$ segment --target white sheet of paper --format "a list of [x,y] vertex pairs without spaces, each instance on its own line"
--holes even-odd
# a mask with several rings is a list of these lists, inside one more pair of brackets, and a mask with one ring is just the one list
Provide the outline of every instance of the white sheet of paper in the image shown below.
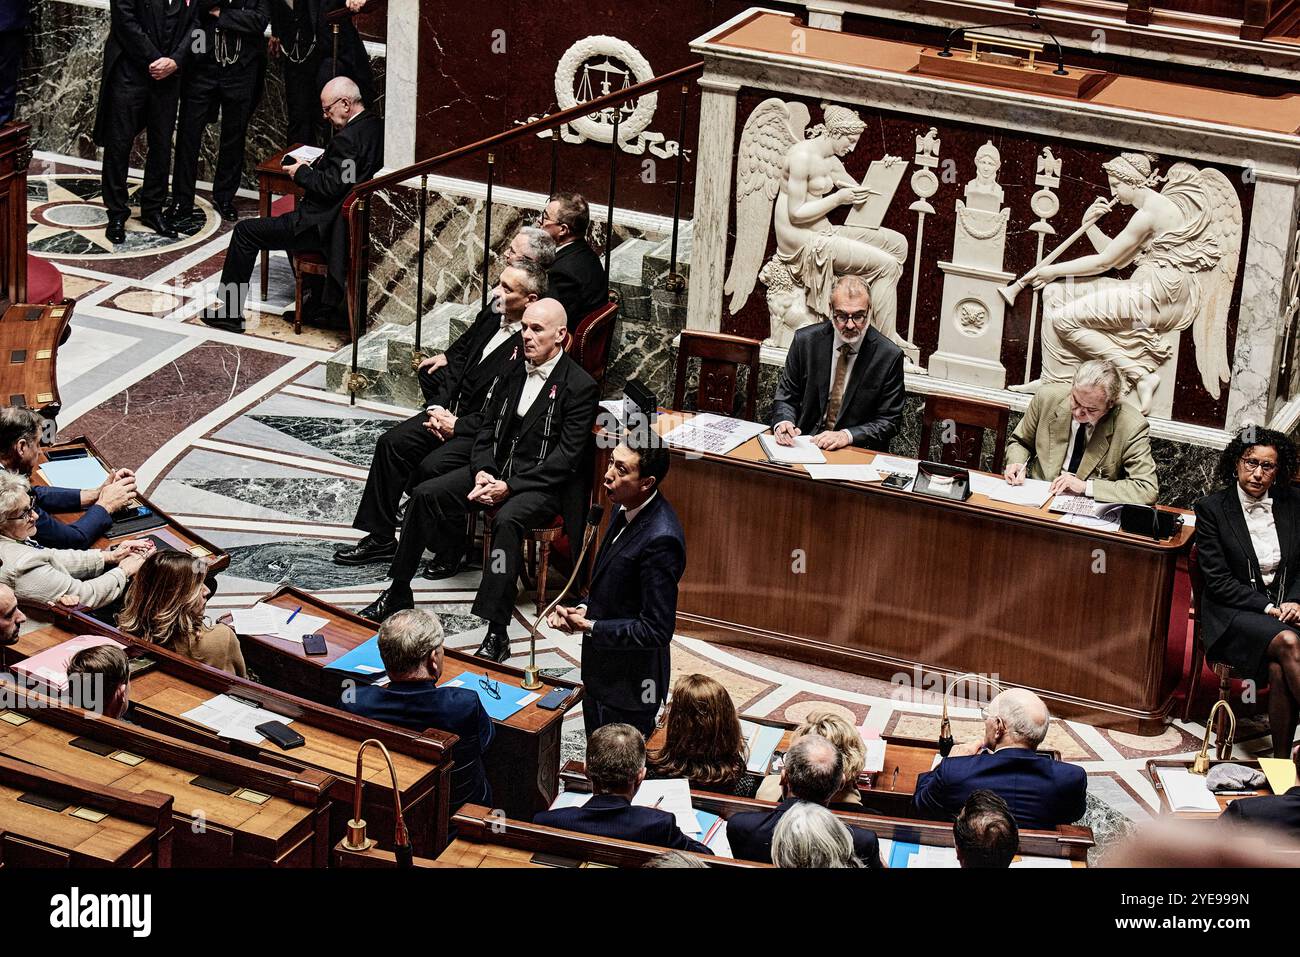
[[631,802],[635,806],[655,807],[657,802],[657,807],[674,815],[680,830],[687,834],[700,834],[700,828],[691,803],[689,780],[685,778],[678,779],[661,779],[644,781]]
[[982,494],[994,500],[1037,508],[1047,501],[1051,483],[1043,480],[1027,479],[1019,486],[1012,486],[1000,477],[971,473],[970,487],[973,492]]
[[287,725],[292,724],[292,719],[260,707],[248,705],[223,694],[216,696],[180,716],[211,729],[222,736],[256,745],[264,741],[264,736],[255,730],[256,726],[269,721],[277,720]]
[[1167,795],[1171,808],[1175,811],[1205,811],[1218,813],[1220,809],[1216,798],[1206,785],[1206,777],[1201,775],[1192,775],[1187,768],[1162,768],[1157,768],[1157,775]]
[[824,453],[813,444],[810,437],[802,435],[794,437],[794,446],[783,446],[778,444],[775,435],[760,435],[759,440],[765,453],[770,460],[788,464],[824,464],[826,460]]
[[663,436],[664,442],[675,447],[714,454],[725,454],[755,436],[767,431],[766,425],[709,413],[702,413],[682,423]]
[[879,482],[882,478],[881,473],[872,465],[831,464],[819,465],[813,464],[805,466],[807,473],[815,480],[833,480],[863,482]]
[[864,768],[864,772],[877,772],[883,770],[887,743],[883,738],[877,738],[869,740],[864,740],[866,754]]
[[876,454],[871,462],[870,467],[881,473],[885,472],[904,475],[915,476],[917,472],[918,462],[915,460],[902,458],[889,455]]
[[252,635],[274,635],[288,640],[301,641],[303,635],[315,633],[328,623],[328,619],[300,612],[290,620],[294,613],[294,608],[279,608],[262,602],[247,609],[231,609],[233,627],[237,634]]
[[1027,856],[1011,862],[1009,868],[1041,869],[1062,868],[1068,869],[1073,866],[1072,861],[1065,858],[1055,858],[1039,856]]
[[592,796],[590,793],[571,791],[564,791],[557,795],[550,807],[551,810],[574,807],[580,807],[585,805]]
[[913,857],[911,866],[923,868],[956,868],[960,867],[955,848],[951,847],[935,845],[921,845],[918,854]]
[[1062,517],[1060,521],[1063,524],[1068,524],[1082,527],[1108,531],[1116,531],[1120,529],[1120,523],[1118,519],[1108,519],[1084,515],[1070,514]]
[[288,156],[308,163],[312,163],[324,153],[324,149],[309,145],[303,145],[292,151],[287,154]]

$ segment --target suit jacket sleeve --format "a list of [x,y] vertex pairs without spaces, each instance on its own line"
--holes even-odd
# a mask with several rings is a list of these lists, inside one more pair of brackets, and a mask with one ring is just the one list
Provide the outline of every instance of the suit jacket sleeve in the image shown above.
[[1126,443],[1121,453],[1120,463],[1124,478],[1116,480],[1093,479],[1093,494],[1096,501],[1151,505],[1157,501],[1158,483],[1149,438],[1149,425],[1144,421]]
[[48,548],[89,549],[93,544],[112,524],[111,515],[101,506],[96,504],[88,508],[83,516],[73,523],[66,523],[43,512],[38,520],[36,538],[39,543]]
[[568,325],[573,330],[584,316],[574,315],[580,301],[581,289],[577,278],[562,269],[552,268],[547,275],[547,296],[558,300],[565,308]]
[[281,40],[290,35],[293,30],[292,12],[287,6],[284,0],[270,0],[269,16],[271,25],[271,35]]
[[[259,0],[254,5],[243,9],[223,8],[217,20],[218,27],[224,31],[239,33],[255,40],[260,41],[271,18],[271,0]],[[194,0],[200,4],[207,0]]]
[[481,753],[486,751],[493,738],[495,731],[493,722],[480,701],[475,701],[477,712],[476,719],[478,727],[478,739]]
[[674,537],[662,536],[649,543],[642,553],[638,564],[641,592],[644,599],[639,618],[598,619],[589,638],[595,647],[605,649],[628,648],[660,648],[669,646],[674,633],[679,581],[685,568],[686,556],[680,541]]
[[848,427],[855,446],[873,446],[884,449],[888,449],[890,439],[897,433],[903,410],[905,393],[903,367],[903,356],[901,351],[894,359],[887,373],[881,390],[880,401],[875,417],[864,423]]
[[[110,0],[110,29],[118,40],[127,56],[140,67],[145,68],[163,56],[144,28],[140,15],[140,6],[149,0]],[[189,39],[187,30],[185,36],[187,44]]]
[[32,485],[32,492],[39,507],[53,513],[81,510],[81,490],[77,489],[49,486]]
[[666,844],[669,848],[682,851],[699,853],[705,855],[713,856],[713,851],[705,845],[691,838],[682,832],[675,824],[675,820],[669,817],[667,825],[670,831],[670,836]]
[[1008,437],[1004,460],[1006,466],[1017,464],[1027,464],[1035,455],[1035,437],[1039,422],[1042,403],[1036,394],[1030,402],[1023,417]]
[[502,405],[513,395],[513,390],[507,389],[505,381],[497,382],[496,395],[489,398],[485,403],[477,431],[470,461],[475,473],[485,471],[496,477],[498,471],[494,456],[494,425],[503,412]]
[[779,377],[774,397],[771,423],[773,428],[782,421],[788,421],[797,424],[800,416],[800,409],[806,386],[806,370],[805,363],[807,348],[802,344],[788,350],[786,361]]
[[1195,503],[1196,525],[1196,540],[1199,568],[1207,590],[1214,601],[1221,605],[1263,613],[1270,603],[1268,597],[1237,578],[1230,569],[1225,553],[1223,536],[1229,533],[1220,527],[1218,511],[1213,505],[1202,500]]
[[[578,467],[590,437],[597,409],[598,389],[594,381],[589,379],[575,388],[567,385],[562,391],[562,430],[554,448],[549,451],[545,459],[510,477],[507,484],[512,494],[533,490],[546,490],[558,492],[562,485],[573,480],[573,472]],[[540,402],[550,401],[544,389],[534,401]]]
[[[485,323],[497,324],[499,320],[490,307],[480,311],[475,321],[466,332],[457,338],[444,353],[447,359],[447,365],[438,371],[431,381],[433,388],[430,404],[438,404],[448,408],[455,398],[454,391],[463,378],[472,361],[478,357],[471,354],[471,343],[479,339]],[[471,434],[473,430],[468,428],[465,432],[461,432],[458,421],[456,434]]]
[[194,0],[182,13],[183,23],[178,31],[175,46],[167,55],[177,63],[178,68],[183,67],[193,51],[197,29],[198,16],[201,11],[201,4],[208,0]]
[[936,768],[919,776],[914,794],[914,803],[917,809],[928,814],[941,817],[951,817],[946,801],[947,795],[947,784],[944,772],[945,762],[941,761]]
[[330,147],[315,165],[299,167],[294,177],[295,182],[324,205],[332,205],[342,201],[361,180],[359,165],[360,159],[356,154],[355,135],[346,137],[345,143],[339,143],[345,136],[346,130],[336,136]]

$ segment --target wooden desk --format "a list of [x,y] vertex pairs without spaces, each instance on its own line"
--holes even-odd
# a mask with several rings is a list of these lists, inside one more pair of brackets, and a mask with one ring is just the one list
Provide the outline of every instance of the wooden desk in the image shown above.
[[[531,820],[532,813],[550,806],[558,792],[561,729],[565,712],[581,699],[581,684],[544,677],[542,695],[559,686],[571,690],[565,706],[552,712],[530,703],[504,721],[495,721],[496,734],[484,758],[494,804],[509,815]],[[321,631],[325,636],[328,655],[312,657],[306,656],[299,641],[288,641],[275,636],[241,636],[246,663],[264,682],[310,699],[333,705],[339,701],[346,675],[325,667],[375,635],[378,625],[291,586],[283,586],[263,600],[282,608],[303,608],[303,613],[328,619]],[[517,685],[523,680],[523,670],[445,648],[442,681],[449,680],[468,670]]]
[[[273,195],[287,195],[302,196],[305,191],[292,180],[284,171],[281,161],[285,155],[302,146],[304,144],[295,144],[270,156],[256,167],[259,193],[258,216],[267,218],[271,215]],[[260,290],[261,298],[264,302],[268,294],[269,276],[269,253],[264,249],[260,255]]]
[[[125,535],[107,535],[94,542],[92,548],[104,548],[121,541],[153,535],[175,548],[207,561],[210,575],[226,570],[230,562],[228,553],[175,520],[148,500],[141,492],[137,492],[135,502],[150,508],[165,524],[158,527]],[[98,451],[91,440],[83,436],[42,449],[37,467],[32,476],[32,485],[49,485],[39,472],[39,467],[47,462],[49,451],[83,449],[99,461],[110,475],[115,469]],[[84,510],[52,514],[54,518],[70,523],[84,515]]]
[[[327,862],[331,776],[312,770],[286,771],[175,740],[119,720],[89,714],[28,691],[6,711],[0,711],[0,755],[91,782],[136,793],[157,792],[173,797],[174,842],[173,861],[177,866],[236,866],[299,867],[322,866]],[[205,776],[235,789],[228,795],[195,782]],[[72,742],[86,742],[93,751]]]
[[[1193,762],[1189,760],[1151,759],[1146,763],[1146,773],[1159,798],[1161,813],[1188,820],[1212,821],[1217,819],[1225,808],[1234,801],[1244,797],[1271,796],[1273,792],[1267,783],[1262,787],[1246,794],[1213,794],[1219,806],[1218,812],[1186,811],[1174,811],[1157,772],[1159,768],[1180,768],[1190,770]],[[1234,764],[1261,770],[1258,760],[1226,760],[1211,759],[1210,763],[1212,767],[1220,764]]]
[[[352,811],[358,747],[365,739],[378,738],[389,750],[397,776],[398,791],[417,854],[435,854],[446,844],[450,811],[450,776],[454,735],[434,730],[417,732],[370,720],[317,704],[200,664],[158,646],[141,642],[82,613],[45,609],[45,617],[62,616],[62,621],[23,633],[18,643],[2,652],[6,665],[80,634],[101,634],[128,644],[128,656],[152,658],[157,665],[131,679],[132,720],[142,727],[208,748],[291,771],[310,769],[331,775],[332,818],[329,827],[331,843],[344,836]],[[217,694],[233,694],[293,720],[292,728],[304,737],[304,745],[285,752],[269,741],[254,745],[221,737],[214,731],[181,716]],[[366,753],[363,766],[363,810],[373,838],[388,846],[393,832],[392,781],[382,755],[373,749]]]
[[[924,680],[927,674],[974,671],[995,677],[1001,685],[1029,687],[1047,699],[1054,714],[1145,734],[1159,733],[1171,708],[1179,671],[1166,665],[1166,636],[1187,624],[1187,608],[1173,601],[1175,569],[1193,534],[1189,527],[1167,542],[1065,524],[1052,512],[993,501],[977,493],[965,502],[953,502],[869,484],[812,480],[802,466],[786,467],[768,463],[756,438],[725,455],[673,452],[673,466],[665,490],[685,529],[689,558],[679,594],[677,630],[696,637],[886,679]],[[876,454],[850,447],[826,454],[830,463],[870,465]],[[663,412],[656,427],[663,434],[686,416]]]
[[[172,797],[154,792],[133,793],[99,785],[22,762],[0,757],[0,842],[3,858],[16,867],[170,867],[172,845]],[[26,797],[51,799],[68,805],[61,810],[19,800]]]

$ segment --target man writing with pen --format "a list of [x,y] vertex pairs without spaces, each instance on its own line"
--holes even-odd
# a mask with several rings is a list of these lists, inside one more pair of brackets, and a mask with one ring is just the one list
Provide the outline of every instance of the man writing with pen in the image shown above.
[[[112,526],[112,514],[127,505],[137,492],[134,473],[127,469],[117,469],[97,488],[73,489],[31,484],[37,512],[36,542],[44,548],[87,549]],[[0,462],[6,470],[30,479],[39,460],[41,434],[47,420],[37,412],[27,408],[10,406],[0,409]],[[70,524],[54,518],[50,513],[78,511],[84,509],[86,514]]]

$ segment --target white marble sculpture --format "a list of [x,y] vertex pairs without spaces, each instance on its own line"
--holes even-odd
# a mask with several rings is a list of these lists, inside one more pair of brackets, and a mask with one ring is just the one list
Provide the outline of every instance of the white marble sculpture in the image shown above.
[[[1062,171],[1062,160],[1054,155],[1050,147],[1045,147],[1037,159],[1035,184],[1041,188],[1032,195],[1029,206],[1040,219],[1027,228],[1037,234],[1036,264],[1042,262],[1046,237],[1056,232],[1048,221],[1059,212],[1059,200],[1054,191],[1060,186]],[[1040,296],[1036,290],[1031,301],[1031,306],[1028,342],[1032,344],[1036,332]],[[1030,346],[1026,350],[1024,380],[1030,380],[1034,349]]]
[[[804,292],[804,311],[782,307],[790,292],[783,279],[774,287],[769,285],[769,312],[781,318],[772,330],[772,343],[792,334],[791,324],[828,317],[830,290],[836,275],[860,274],[870,286],[874,326],[901,346],[914,348],[897,333],[897,285],[907,253],[907,240],[899,233],[882,227],[835,225],[827,216],[841,206],[861,206],[883,191],[859,183],[848,174],[840,160],[855,148],[865,125],[855,111],[823,103],[824,123],[805,132],[811,116],[804,104],[769,97],[757,106],[744,125],[737,158],[736,211],[736,247],[725,285],[733,315],[743,307],[760,276],[770,223],[774,224],[778,248],[767,269],[768,276],[779,276],[782,270]],[[882,159],[883,168],[906,162],[888,155]]]
[[[1220,171],[1176,162],[1165,177],[1158,176],[1150,154],[1125,153],[1104,164],[1113,198],[1096,200],[1082,216],[1096,254],[1038,266],[1024,280],[1043,291],[1042,366],[1040,378],[1014,390],[1033,393],[1042,383],[1069,381],[1080,362],[1101,357],[1115,362],[1135,403],[1145,414],[1170,415],[1179,332],[1191,327],[1203,387],[1217,399],[1231,372],[1227,346],[1227,318],[1235,282],[1242,240],[1242,212],[1238,194]],[[1113,240],[1094,225],[1116,202],[1136,209],[1124,229]],[[1130,278],[1120,279],[1102,275],[1134,264]]]

